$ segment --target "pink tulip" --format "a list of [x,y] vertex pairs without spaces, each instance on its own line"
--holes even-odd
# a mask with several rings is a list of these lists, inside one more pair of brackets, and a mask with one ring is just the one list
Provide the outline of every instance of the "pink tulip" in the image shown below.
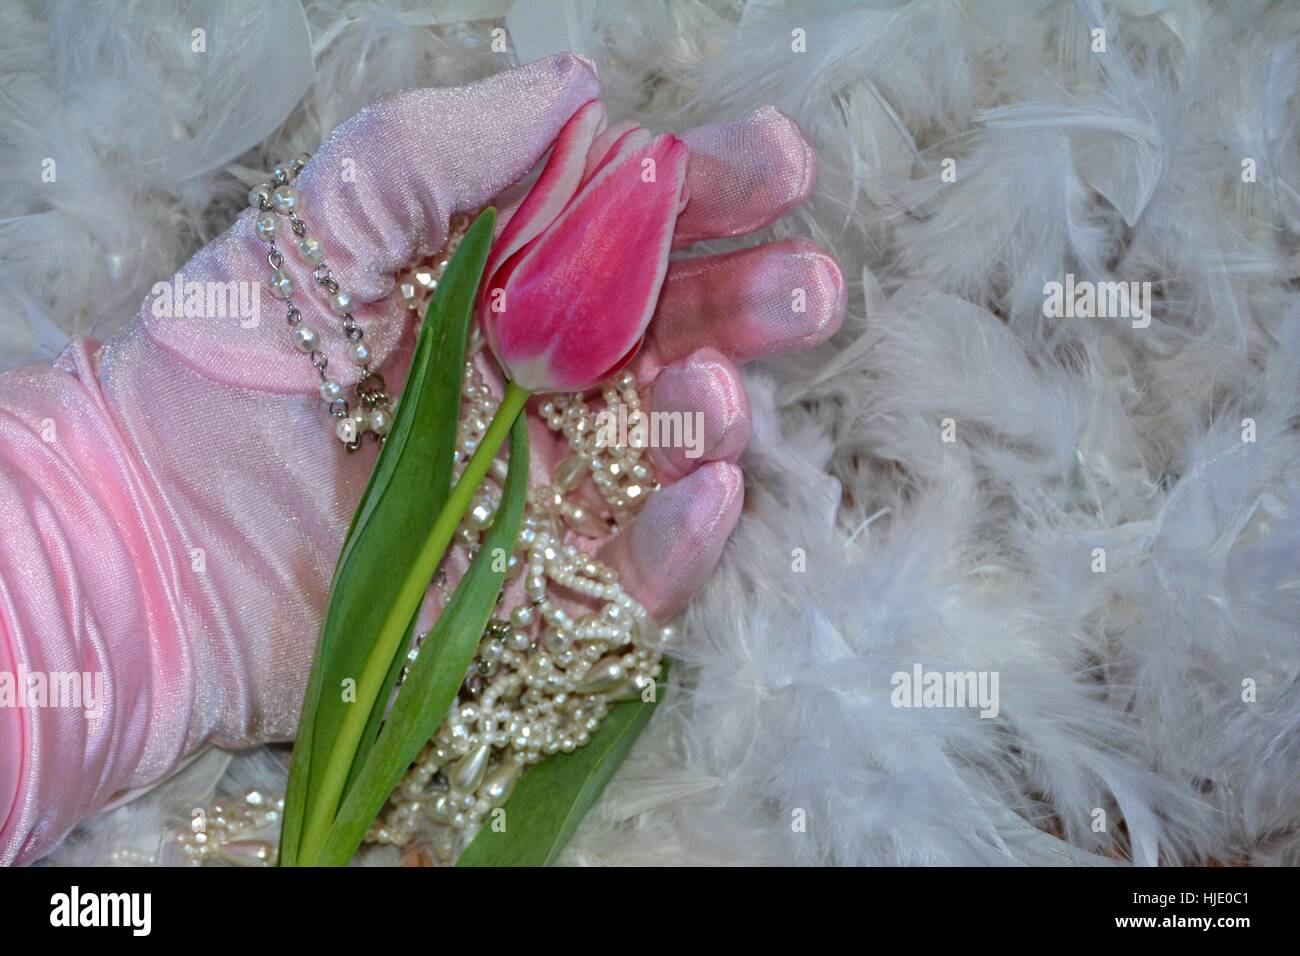
[[561,131],[540,176],[496,240],[486,268],[479,314],[486,340],[512,382],[529,392],[579,391],[598,385],[628,362],[637,351],[658,302],[678,213],[682,212],[687,149],[683,142],[669,133],[655,137],[635,124],[625,123],[606,128],[604,106],[594,99],[579,110]]

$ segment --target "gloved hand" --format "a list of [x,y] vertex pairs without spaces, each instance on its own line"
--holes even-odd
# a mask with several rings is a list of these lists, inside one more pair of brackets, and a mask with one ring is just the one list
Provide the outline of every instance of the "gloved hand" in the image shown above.
[[[318,373],[293,343],[290,330],[266,295],[260,320],[165,317],[147,301],[138,320],[109,342],[74,341],[52,368],[24,368],[0,379],[0,674],[102,674],[104,695],[95,718],[78,708],[0,706],[0,863],[29,862],[51,849],[77,822],[124,791],[156,783],[205,743],[236,747],[292,738],[339,546],[375,458],[374,445],[345,455],[321,406]],[[376,368],[398,392],[410,355],[409,311],[393,292],[393,273],[445,244],[450,215],[484,206],[533,167],[571,114],[600,91],[588,62],[560,55],[461,89],[400,92],[372,105],[334,131],[299,177],[303,217],[321,241],[334,275],[352,295]],[[811,243],[788,241],[673,265],[635,371],[651,410],[704,411],[705,453],[688,460],[680,449],[655,449],[652,460],[663,485],[629,528],[601,548],[627,588],[658,617],[670,617],[707,578],[739,513],[743,483],[735,463],[748,437],[748,405],[734,362],[820,342],[838,327],[845,297],[837,268]],[[806,197],[815,175],[811,150],[790,120],[764,109],[738,124],[686,132],[690,202],[678,223],[678,245],[760,229]],[[183,267],[183,282],[263,284],[270,270],[251,210]],[[348,387],[358,377],[341,330],[301,262],[290,252],[285,264],[299,291],[292,299],[321,338],[331,377]],[[806,312],[789,307],[796,286],[807,291]]]

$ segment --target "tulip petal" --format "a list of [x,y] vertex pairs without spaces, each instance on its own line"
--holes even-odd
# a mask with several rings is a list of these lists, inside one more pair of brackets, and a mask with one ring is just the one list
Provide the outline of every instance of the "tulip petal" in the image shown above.
[[686,146],[672,134],[663,134],[642,148],[623,152],[604,165],[556,220],[542,234],[503,265],[486,285],[487,301],[504,288],[504,311],[484,310],[483,319],[489,343],[513,380],[531,391],[580,390],[596,385],[638,345],[654,311],[667,267],[668,254],[685,176]]
[[588,152],[606,117],[604,105],[598,100],[591,100],[576,111],[560,131],[541,174],[496,241],[484,273],[490,276],[499,265],[543,231],[553,222],[577,192],[584,177]]
[[584,182],[590,179],[603,159],[610,154],[612,146],[621,140],[624,135],[638,128],[638,124],[629,120],[624,120],[609,126],[595,137],[588,152],[585,170],[583,176]]
[[635,126],[615,138],[603,154],[596,158],[596,152],[600,144],[594,143],[588,159],[587,170],[583,178],[581,189],[602,169],[623,153],[642,148],[654,140],[654,135],[643,127]]
[[644,128],[638,128],[623,135],[613,146],[599,162],[595,164],[590,174],[585,176],[580,190],[604,168],[624,153],[643,148],[653,141],[654,135]]

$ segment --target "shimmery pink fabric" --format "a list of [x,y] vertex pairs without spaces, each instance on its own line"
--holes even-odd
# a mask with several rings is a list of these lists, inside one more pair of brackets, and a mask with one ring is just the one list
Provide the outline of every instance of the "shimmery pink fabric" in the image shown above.
[[[0,379],[0,672],[103,672],[107,697],[97,721],[72,708],[0,709],[0,862],[27,862],[47,852],[77,821],[123,791],[156,783],[204,743],[235,747],[292,736],[337,550],[374,459],[374,448],[342,455],[315,392],[318,377],[291,343],[280,304],[263,294],[260,322],[156,316],[147,300],[139,320],[106,345],[75,341],[53,367],[20,369]],[[573,112],[599,93],[587,61],[562,55],[462,89],[400,93],[366,109],[330,135],[301,177],[305,219],[322,240],[337,277],[362,305],[356,311],[390,386],[400,390],[413,339],[402,308],[388,297],[393,269],[443,243],[450,214],[482,205],[532,167]],[[733,461],[749,430],[742,386],[731,361],[831,334],[843,294],[824,294],[806,314],[777,318],[789,292],[773,280],[769,304],[761,302],[762,274],[802,274],[778,250],[724,266],[749,294],[740,315],[745,344],[732,346],[723,318],[732,296],[723,283],[669,273],[662,302],[672,306],[671,358],[647,367],[646,382],[665,368],[649,402],[705,411],[710,451],[699,460],[663,463],[686,476],[658,491],[632,529],[603,546],[638,597],[659,614],[671,614],[705,579],[739,513],[743,483]],[[805,196],[812,179],[806,144],[789,120],[767,111],[738,125],[693,134],[709,169],[687,168],[697,238],[759,227]],[[265,281],[265,252],[246,214],[183,269],[187,281]],[[291,252],[287,255],[305,318],[320,334],[337,378],[352,381],[337,323]],[[725,179],[760,187],[766,199],[740,203]],[[687,310],[712,316],[693,340]]]
[[817,173],[814,153],[794,122],[772,107],[763,107],[736,123],[697,128],[682,134],[691,156],[685,189],[692,201],[680,218],[674,245],[675,249],[704,239],[745,234],[764,227],[800,203],[810,193]]
[[[280,304],[262,294],[260,323],[243,329],[239,319],[159,318],[147,300],[139,322],[103,347],[76,342],[54,368],[28,368],[0,377],[0,588],[6,671],[103,671],[110,698],[98,722],[73,709],[0,709],[0,862],[27,861],[48,850],[76,821],[123,790],[155,782],[204,741],[230,746],[292,737],[336,550],[374,459],[373,447],[353,456],[342,454],[318,399],[316,373],[291,341]],[[534,165],[574,110],[600,93],[589,63],[559,56],[463,89],[400,93],[368,108],[330,135],[301,177],[305,218],[322,239],[337,275],[358,300],[377,299],[392,288],[391,271],[418,253],[442,246],[451,212],[481,206]],[[186,280],[264,282],[269,271],[248,212],[182,270]],[[399,385],[404,311],[392,300],[361,307],[356,313],[383,368]],[[352,381],[341,333],[298,259],[287,253],[307,321],[321,334],[333,375]],[[40,440],[46,422],[54,424],[54,441]]]
[[714,568],[731,528],[738,519],[743,499],[743,477],[739,467],[723,462],[707,462],[664,491],[650,497],[638,519],[626,533],[611,538],[600,550],[601,559],[619,568],[623,585],[641,599],[652,615],[662,618],[681,606]]
[[661,366],[680,360],[705,343],[716,344],[735,362],[742,363],[767,355],[811,347],[825,340],[836,331],[845,305],[845,289],[837,265],[819,246],[805,239],[790,239],[725,254],[678,261],[671,265],[656,315],[635,368],[642,378]]
[[[647,452],[659,481],[673,481],[688,474],[698,466],[709,461],[737,461],[747,442],[750,430],[750,411],[747,395],[731,363],[714,347],[706,346],[667,368],[654,380],[649,400],[652,410],[671,413],[680,412],[683,416],[698,413],[703,430],[698,450],[681,447],[653,447]],[[696,450],[701,453],[696,457],[690,457]]]

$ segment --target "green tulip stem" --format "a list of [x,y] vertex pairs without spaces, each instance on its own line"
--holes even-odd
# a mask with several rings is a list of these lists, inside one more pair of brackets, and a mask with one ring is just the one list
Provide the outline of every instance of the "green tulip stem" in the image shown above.
[[331,827],[362,737],[395,655],[401,650],[401,642],[457,529],[530,393],[511,381],[488,428],[440,512],[383,623],[356,686],[356,700],[346,710],[333,748],[329,753],[318,791],[307,798],[311,805],[301,842],[300,860],[311,865]]

